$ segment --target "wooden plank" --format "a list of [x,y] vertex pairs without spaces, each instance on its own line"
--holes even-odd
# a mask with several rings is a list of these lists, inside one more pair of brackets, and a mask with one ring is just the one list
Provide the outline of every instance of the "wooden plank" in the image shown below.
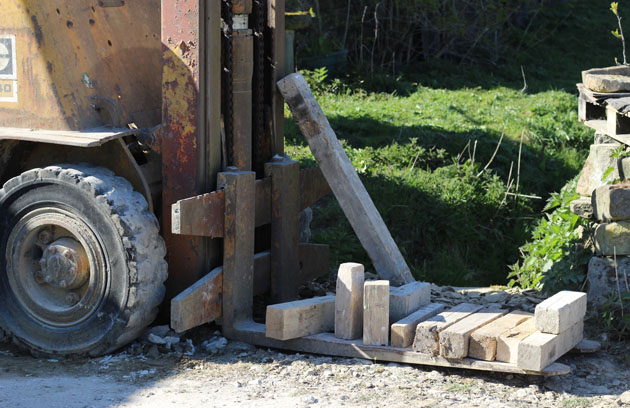
[[497,341],[496,361],[505,362],[515,364],[517,363],[518,355],[518,350],[520,342],[527,337],[536,332],[535,321],[533,317],[527,319],[523,322],[500,336]]
[[412,364],[454,368],[459,368],[488,371],[546,376],[562,375],[570,373],[570,368],[564,364],[554,363],[540,372],[533,372],[520,369],[514,364],[498,362],[489,362],[466,358],[461,360],[449,360],[415,352],[408,348],[404,349],[389,347],[364,345],[360,340],[348,340],[338,339],[331,333],[323,333],[286,341],[281,341],[265,337],[265,325],[250,322],[249,324],[241,326],[237,336],[238,340],[264,347],[294,351],[334,356],[365,359],[371,361],[393,362],[404,364]]
[[607,134],[613,136],[630,133],[630,119],[626,116],[619,113],[615,108],[611,106],[606,106],[607,130]]
[[414,281],[411,272],[378,211],[352,165],[325,116],[301,74],[292,74],[278,82],[278,87],[285,98],[324,175],[354,230],[371,259],[379,276],[395,285],[401,285]]
[[403,348],[411,347],[413,343],[416,331],[417,325],[422,322],[440,313],[444,310],[444,305],[437,303],[431,303],[422,307],[414,313],[391,325],[391,343],[392,347]]
[[421,308],[421,307],[429,304],[431,300],[431,284],[424,282],[413,282],[402,286],[390,288],[390,324],[399,320],[411,314]]
[[51,130],[20,128],[0,127],[0,140],[18,140],[45,143],[51,143],[71,146],[86,147],[92,147],[99,146],[109,141],[127,136],[134,135],[139,133],[138,129],[111,128],[103,127],[88,129],[80,131],[61,130]]
[[363,329],[363,303],[364,281],[364,266],[356,263],[345,263],[339,266],[336,287],[335,314],[335,337],[350,340],[361,338]]
[[416,329],[416,333],[413,345],[413,350],[421,353],[435,356],[439,355],[439,335],[441,331],[447,328],[473,313],[482,309],[482,306],[466,303],[462,303],[419,324]]
[[293,339],[310,335],[334,330],[335,308],[335,296],[320,297],[268,306],[266,312],[266,337],[281,340],[286,340]]
[[529,318],[533,317],[533,314],[520,311],[514,311],[478,329],[471,333],[468,354],[469,357],[487,361],[494,361],[496,357],[498,337],[522,323]]
[[584,321],[580,321],[564,332],[559,334],[552,334],[537,332],[529,336],[522,341],[518,348],[517,366],[522,369],[538,371],[551,364],[575,347],[583,338]]
[[470,334],[475,330],[501,317],[507,313],[507,310],[502,310],[496,307],[488,307],[470,315],[440,332],[439,336],[440,350],[440,356],[451,359],[460,359],[466,357],[468,354]]
[[271,253],[268,251],[267,251],[256,254],[254,257],[254,296],[260,295],[264,294],[269,291],[270,287],[271,275]]
[[172,234],[198,236],[204,236],[214,238],[223,238],[224,230],[225,202],[225,192],[221,190],[210,193],[178,201],[172,207],[171,215],[172,219]]
[[300,233],[299,228],[299,176],[300,172],[299,163],[281,156],[275,156],[272,162],[265,164],[265,175],[271,179],[271,302],[276,303],[287,302],[298,298],[298,285],[295,274],[299,271],[298,246]]
[[220,317],[222,312],[221,308],[222,304],[221,299],[222,290],[223,268],[221,267],[215,269],[192,286],[171,300],[171,328],[179,333],[213,321]]
[[225,212],[223,258],[223,334],[230,339],[238,323],[252,321],[253,297],[254,239],[255,227],[254,223],[255,199],[255,172],[248,172],[229,171],[218,174],[218,187],[225,189]]
[[300,174],[300,209],[303,210],[309,207],[325,196],[330,193],[331,189],[322,172],[319,167],[313,167],[311,168],[303,169]]
[[586,293],[570,291],[562,291],[538,304],[535,309],[535,316],[536,328],[543,333],[559,334],[564,332],[575,325],[579,321],[583,320],[586,313],[587,303],[587,297]]
[[389,281],[375,281],[365,282],[364,286],[363,305],[363,343],[367,345],[388,345],[389,341],[389,301],[390,285]]

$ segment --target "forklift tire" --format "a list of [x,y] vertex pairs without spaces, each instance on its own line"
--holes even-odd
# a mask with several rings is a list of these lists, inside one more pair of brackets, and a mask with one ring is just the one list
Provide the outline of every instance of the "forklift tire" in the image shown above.
[[11,334],[15,343],[29,348],[35,355],[64,356],[103,355],[133,341],[154,320],[165,293],[164,282],[167,277],[164,242],[159,233],[159,225],[155,216],[149,212],[147,202],[141,194],[134,192],[129,182],[106,169],[83,164],[53,166],[28,171],[6,182],[0,192],[0,328]]

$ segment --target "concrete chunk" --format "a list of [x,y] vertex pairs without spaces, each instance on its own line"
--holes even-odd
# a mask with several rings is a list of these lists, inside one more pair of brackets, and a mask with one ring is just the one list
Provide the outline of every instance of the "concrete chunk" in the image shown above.
[[416,311],[422,307],[429,304],[431,299],[431,293],[430,284],[425,282],[414,282],[398,287],[392,287],[390,290],[390,322],[395,322],[402,319]]
[[532,317],[526,320],[512,329],[499,336],[497,342],[496,361],[506,362],[516,364],[518,357],[518,350],[520,342],[524,339],[536,332],[535,319]]
[[267,306],[266,315],[266,337],[282,340],[288,340],[325,332],[330,332],[334,329],[335,307],[335,296],[321,297],[285,303]]
[[391,347],[405,348],[410,347],[413,343],[417,325],[422,322],[440,313],[444,310],[444,304],[432,303],[422,307],[414,313],[395,323],[391,327]]
[[380,345],[384,346],[388,345],[389,339],[389,296],[390,288],[389,281],[377,281],[365,282],[364,286],[363,319],[363,343],[366,345]]
[[562,291],[541,303],[536,306],[535,313],[536,329],[544,333],[558,334],[564,332],[575,325],[577,322],[582,321],[586,313],[587,301],[587,295],[581,292]]
[[482,306],[466,303],[462,303],[423,322],[418,324],[413,345],[413,350],[424,354],[428,354],[436,356],[439,354],[439,336],[440,332],[468,316],[482,309]]
[[363,305],[364,269],[363,265],[355,263],[345,263],[340,266],[338,273],[336,289],[335,312],[335,336],[342,339],[351,340],[361,338],[363,327]]
[[468,316],[444,330],[439,334],[440,354],[443,358],[460,359],[466,357],[468,354],[470,334],[475,330],[499,318],[507,313],[507,310],[501,310],[496,307],[488,307]]
[[512,329],[533,316],[533,314],[520,311],[514,311],[472,332],[470,337],[468,357],[474,358],[487,361],[495,361],[497,350],[497,343],[500,336]]
[[575,347],[583,338],[584,321],[579,321],[567,330],[559,334],[553,334],[537,332],[524,339],[519,346],[518,353],[517,366],[522,369],[540,372],[563,355]]

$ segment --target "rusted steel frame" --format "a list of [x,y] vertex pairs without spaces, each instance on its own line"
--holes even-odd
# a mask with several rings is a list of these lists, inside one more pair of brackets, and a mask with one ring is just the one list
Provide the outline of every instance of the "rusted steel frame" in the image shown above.
[[265,79],[266,52],[265,48],[266,30],[267,0],[254,0],[253,11],[250,20],[250,26],[254,31],[254,66],[253,89],[252,121],[253,127],[252,131],[253,139],[253,168],[261,178],[264,173],[264,164],[270,161],[272,157],[271,148],[271,132],[266,132],[267,128],[265,125],[265,92],[266,88]]
[[[216,178],[212,177],[218,167],[216,162],[217,128],[216,98],[209,98],[212,110],[206,115],[206,95],[218,92],[216,81],[205,83],[211,70],[216,78],[216,65],[206,66],[206,42],[210,41],[212,47],[216,48],[216,36],[220,34],[216,9],[211,3],[201,0],[162,0],[162,37],[163,71],[162,98],[163,107],[161,141],[163,188],[162,196],[163,208],[163,232],[167,245],[170,278],[167,283],[167,296],[171,297],[194,283],[210,269],[208,253],[211,248],[207,239],[199,237],[178,236],[171,234],[171,205],[179,200],[213,190]],[[208,124],[208,132],[206,132],[206,117],[214,122]],[[207,28],[212,31],[206,33],[205,24],[215,24]]]
[[252,12],[252,0],[234,0],[233,3],[233,13],[236,14],[251,14]]
[[276,156],[272,162],[265,164],[265,175],[271,179],[271,301],[276,304],[295,300],[298,296],[298,290],[296,276],[299,272],[298,248],[299,238],[299,213],[300,209],[299,186],[300,176],[299,163],[282,156]]
[[[214,192],[197,196],[179,201],[173,204],[171,212],[172,222],[172,233],[182,235],[202,236],[213,238],[222,238],[224,229],[225,193],[222,189]],[[318,168],[300,170],[300,211],[305,209],[330,192],[327,182]],[[255,213],[255,227],[261,227],[272,222],[271,210],[272,182],[271,178],[265,178],[256,181],[255,186]]]
[[280,155],[284,154],[284,101],[282,95],[278,91],[275,84],[287,75],[285,59],[285,0],[268,0],[267,7],[267,29],[266,38],[268,50],[268,70],[269,74],[266,79],[269,94],[270,113],[271,117],[267,118],[267,121],[272,123],[271,147],[272,155]]
[[233,159],[230,164],[242,171],[248,171],[252,169],[252,91],[253,65],[253,32],[249,29],[241,29],[233,31],[232,41],[233,59],[232,92],[232,100],[233,106],[232,135],[227,135],[230,152],[229,156]]
[[223,268],[223,334],[230,339],[239,323],[252,321],[253,295],[255,215],[255,172],[239,172],[231,169],[227,172],[219,173],[218,180],[219,187],[225,189],[225,206]]

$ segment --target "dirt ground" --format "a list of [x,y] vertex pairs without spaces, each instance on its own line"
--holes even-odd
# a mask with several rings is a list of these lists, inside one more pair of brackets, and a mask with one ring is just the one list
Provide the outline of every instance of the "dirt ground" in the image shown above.
[[[8,343],[0,343],[0,407],[98,408],[105,407],[229,407],[237,406],[280,407],[331,406],[366,407],[564,407],[615,407],[630,403],[630,343],[603,341],[603,350],[591,355],[568,354],[559,361],[572,367],[571,374],[552,378],[372,362],[363,360],[299,354],[258,348],[238,342],[227,342],[211,324],[183,335],[176,345],[159,345],[145,338],[112,355],[93,359],[68,360],[36,358]],[[589,330],[587,325],[587,337],[598,341],[607,340]]]

